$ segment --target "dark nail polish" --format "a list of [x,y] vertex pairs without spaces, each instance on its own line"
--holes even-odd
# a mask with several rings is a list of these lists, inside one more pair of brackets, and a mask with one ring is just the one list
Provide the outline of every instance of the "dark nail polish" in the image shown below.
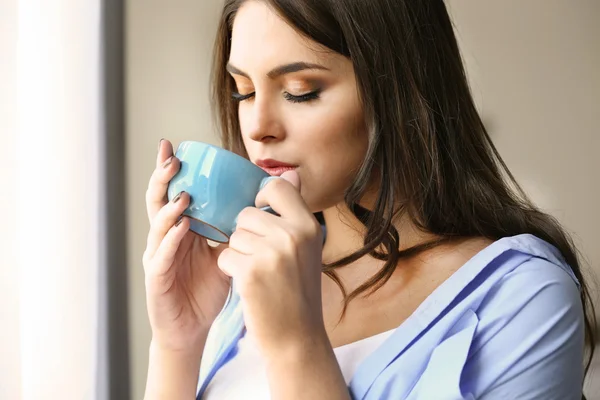
[[175,224],[175,227],[178,227],[183,221],[183,216],[180,216],[178,220]]
[[177,203],[181,197],[181,194],[184,192],[180,192],[173,198],[172,202],[173,200],[173,203]]
[[169,157],[163,164],[162,166],[163,168],[167,168],[172,162],[173,157]]
[[158,150],[160,150],[162,143],[162,142],[164,139],[165,138],[161,138],[159,141],[158,148]]

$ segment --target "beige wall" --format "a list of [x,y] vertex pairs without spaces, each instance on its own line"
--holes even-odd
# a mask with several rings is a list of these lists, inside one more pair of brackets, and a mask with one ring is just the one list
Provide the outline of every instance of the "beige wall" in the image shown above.
[[600,267],[600,248],[596,244],[599,237],[600,213],[596,211],[596,205],[600,204],[600,185],[596,175],[600,170],[600,163],[595,155],[600,149],[598,136],[600,92],[600,26],[597,21],[600,16],[600,2],[594,0],[571,2],[566,0],[506,1],[471,1],[467,8],[464,1],[450,1],[458,32],[462,42],[473,87],[485,120],[489,123],[494,140],[508,165],[539,205],[552,212],[576,234],[584,252],[596,266]]
[[[600,16],[600,2],[593,0],[532,0],[474,1],[454,0],[449,2],[462,43],[476,98],[502,155],[524,187],[541,206],[552,212],[572,231],[585,254],[598,272],[600,267],[599,214],[595,206],[600,203],[600,190],[597,176],[600,170],[596,155],[600,150],[597,132],[600,98],[600,25],[596,22]],[[176,142],[190,138],[212,141],[207,88],[211,44],[220,0],[177,0],[167,3],[154,0],[128,0],[127,5],[127,78],[128,158],[129,256],[133,399],[142,398],[150,336],[144,302],[144,289],[141,259],[148,227],[144,209],[144,190],[153,166],[157,142],[162,136]]]
[[[533,0],[475,1],[453,0],[449,2],[471,80],[471,85],[484,119],[490,128],[492,137],[509,168],[537,204],[557,217],[573,235],[587,261],[584,267],[591,279],[600,280],[600,213],[597,208],[600,203],[600,159],[596,156],[600,151],[600,72],[600,2],[595,0]],[[600,357],[597,356],[585,389],[589,400],[600,400]],[[600,311],[600,294],[597,281],[594,288],[598,314]]]
[[220,2],[207,0],[175,0],[167,2],[156,0],[128,0],[126,4],[126,48],[127,164],[128,250],[129,254],[130,334],[132,385],[132,399],[142,399],[144,390],[150,332],[145,305],[143,270],[141,259],[145,246],[148,224],[145,212],[144,197],[148,179],[154,167],[157,146],[160,138],[167,138],[176,143],[191,138],[216,142],[216,138],[211,135],[211,118],[209,114],[208,77],[212,40],[216,26]]

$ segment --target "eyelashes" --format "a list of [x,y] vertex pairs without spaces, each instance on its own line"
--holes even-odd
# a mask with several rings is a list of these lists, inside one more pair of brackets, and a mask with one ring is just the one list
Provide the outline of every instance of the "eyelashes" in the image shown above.
[[[297,96],[291,94],[286,91],[283,96],[286,100],[292,103],[302,103],[312,101],[318,99],[320,95],[321,91],[320,89],[304,94]],[[235,92],[231,94],[233,99],[239,102],[252,98],[255,94],[255,92],[250,93],[245,95]]]
[[320,90],[316,90],[302,95],[296,96],[292,95],[289,93],[285,92],[284,94],[284,98],[289,101],[293,103],[299,103],[306,102],[318,99],[320,94]]
[[246,95],[241,95],[241,94],[237,92],[233,92],[232,94],[232,98],[237,101],[240,102],[248,99],[254,96],[255,93],[253,92]]

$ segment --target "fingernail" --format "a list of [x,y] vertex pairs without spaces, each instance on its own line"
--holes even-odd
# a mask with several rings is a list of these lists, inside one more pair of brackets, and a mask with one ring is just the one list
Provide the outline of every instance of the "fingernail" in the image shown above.
[[165,138],[161,138],[159,141],[158,148],[158,150],[160,150],[162,143],[162,142],[164,139]]
[[180,192],[174,197],[172,201],[174,202],[172,203],[177,203],[181,197],[181,195],[183,192],[184,191]]
[[173,157],[169,157],[162,165],[163,168],[167,168],[172,162]]
[[175,224],[175,227],[177,227],[181,224],[183,220],[183,216],[180,216],[178,220]]

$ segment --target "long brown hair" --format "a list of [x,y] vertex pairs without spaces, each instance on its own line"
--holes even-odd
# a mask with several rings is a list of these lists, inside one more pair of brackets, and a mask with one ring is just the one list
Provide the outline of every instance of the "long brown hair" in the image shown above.
[[[353,63],[369,134],[368,150],[356,179],[345,195],[345,203],[366,228],[363,248],[351,255],[324,267],[324,272],[338,284],[345,296],[345,305],[362,293],[375,291],[390,278],[400,259],[456,238],[483,237],[493,240],[525,233],[533,234],[558,248],[581,284],[581,299],[585,313],[585,330],[587,343],[590,347],[586,364],[586,374],[591,361],[595,339],[595,314],[573,242],[557,220],[539,210],[528,198],[506,166],[491,140],[474,104],[450,18],[443,0],[262,0],[301,34],[346,57]],[[236,86],[224,67],[228,62],[233,19],[244,0],[226,0],[217,33],[214,57],[212,95],[223,146],[239,154],[247,156],[241,137],[236,104],[231,95]],[[368,254],[385,261],[381,271],[348,295],[334,271]],[[399,235],[392,222],[400,215],[406,215],[420,228],[443,239],[404,250],[399,250]],[[358,206],[374,175],[378,177],[378,195],[373,210]]]

